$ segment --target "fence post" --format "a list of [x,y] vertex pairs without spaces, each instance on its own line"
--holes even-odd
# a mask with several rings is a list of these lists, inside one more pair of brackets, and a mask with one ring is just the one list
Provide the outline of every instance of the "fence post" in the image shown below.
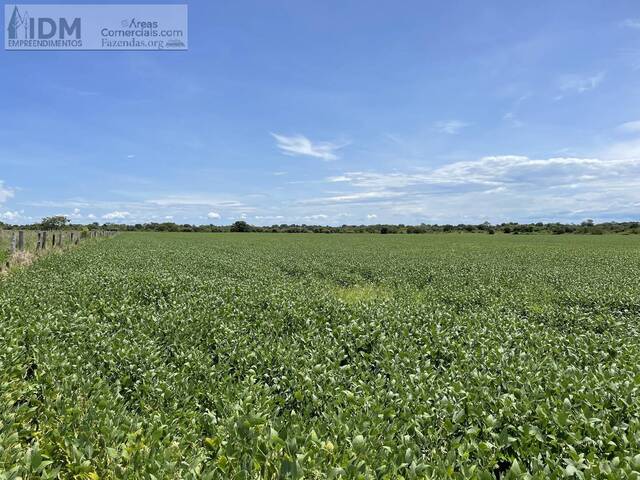
[[43,231],[42,234],[42,245],[41,245],[43,250],[45,250],[47,247],[47,231]]
[[64,235],[62,231],[60,232],[58,232],[57,242],[57,246],[60,247],[62,247],[63,235]]
[[18,241],[17,246],[18,250],[23,251],[24,249],[24,231],[20,230],[19,232],[18,230]]
[[16,233],[13,231],[12,230],[11,243],[10,249],[12,254],[15,253],[16,249]]

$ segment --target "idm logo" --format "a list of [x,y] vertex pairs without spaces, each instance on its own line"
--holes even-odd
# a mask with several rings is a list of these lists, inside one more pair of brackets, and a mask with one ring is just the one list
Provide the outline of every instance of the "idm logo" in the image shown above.
[[31,17],[27,11],[22,12],[15,6],[8,25],[8,36],[10,40],[25,39],[42,39],[46,40],[55,38],[62,39],[74,37],[76,39],[81,39],[81,20],[78,16],[70,22],[67,18],[61,17],[57,18],[45,17]]

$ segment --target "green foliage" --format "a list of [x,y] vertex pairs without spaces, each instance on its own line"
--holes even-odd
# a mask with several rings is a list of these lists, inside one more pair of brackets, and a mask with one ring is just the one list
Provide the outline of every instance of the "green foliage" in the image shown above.
[[252,229],[252,227],[244,221],[236,221],[231,225],[230,230],[232,232],[250,232]]
[[637,478],[640,473],[640,284],[637,277],[640,254],[637,236],[377,235],[298,236],[279,234],[139,234],[123,234],[107,242],[88,242],[62,255],[51,255],[0,282],[0,478],[195,478],[224,479],[330,478],[395,479]]
[[67,217],[61,215],[48,217],[43,218],[40,224],[40,228],[44,230],[59,230],[64,228],[70,221]]

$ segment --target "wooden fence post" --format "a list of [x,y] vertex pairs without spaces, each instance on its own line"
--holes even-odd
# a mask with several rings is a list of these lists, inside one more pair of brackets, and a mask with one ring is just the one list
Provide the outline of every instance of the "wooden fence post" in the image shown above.
[[18,230],[18,241],[17,246],[18,250],[23,251],[24,251],[25,247],[24,242],[24,231],[20,230],[19,232]]
[[41,246],[43,250],[47,248],[47,231],[43,231],[42,234],[42,242]]
[[63,232],[58,232],[57,241],[57,245],[58,247],[62,247],[63,236]]
[[10,249],[12,254],[15,253],[16,249],[16,240],[17,242],[16,235],[16,234],[13,230],[12,232]]

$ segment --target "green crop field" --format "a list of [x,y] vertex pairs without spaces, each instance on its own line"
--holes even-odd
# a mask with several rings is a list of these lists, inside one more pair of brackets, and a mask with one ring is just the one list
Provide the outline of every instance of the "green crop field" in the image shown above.
[[640,240],[637,236],[382,235],[190,234],[125,234],[48,256],[0,281],[0,478],[214,478],[218,479],[333,478],[640,478]]

